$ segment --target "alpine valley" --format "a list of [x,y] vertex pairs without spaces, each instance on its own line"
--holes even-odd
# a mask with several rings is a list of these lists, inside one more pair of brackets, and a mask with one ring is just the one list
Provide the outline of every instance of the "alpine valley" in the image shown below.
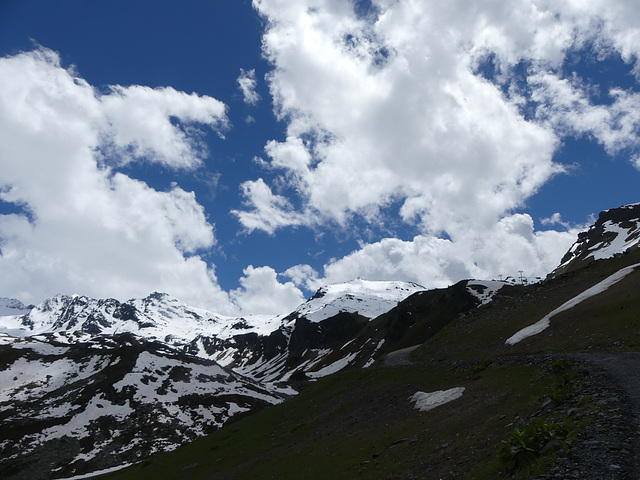
[[[602,212],[596,223],[580,235],[559,266],[542,281],[464,280],[445,289],[427,290],[413,283],[358,280],[324,287],[292,312],[277,316],[227,317],[189,306],[162,292],[127,301],[59,295],[35,306],[0,298],[0,478],[12,479],[84,478],[108,473],[115,478],[499,478],[513,474],[552,475],[559,462],[576,472],[589,467],[584,432],[612,413],[597,380],[595,354],[626,354],[640,347],[640,291],[636,288],[640,273],[640,203]],[[567,435],[552,431],[556,444],[528,452],[535,468],[505,456],[501,445],[510,445],[516,428],[524,428],[535,417],[546,425],[564,425]],[[621,458],[609,478],[633,478],[638,466]],[[561,403],[553,391],[564,374],[566,379]],[[625,448],[632,458],[639,445],[632,440]]]

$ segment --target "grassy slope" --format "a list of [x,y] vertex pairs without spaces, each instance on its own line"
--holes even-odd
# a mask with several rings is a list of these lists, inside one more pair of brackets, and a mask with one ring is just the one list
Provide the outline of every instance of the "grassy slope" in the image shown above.
[[[242,420],[174,452],[158,456],[145,463],[109,476],[114,479],[175,479],[188,477],[193,479],[342,478],[405,478],[409,475],[462,478],[489,478],[500,443],[518,415],[529,415],[537,409],[546,384],[538,380],[544,375],[538,365],[494,365],[476,374],[469,366],[440,365],[436,366],[417,365],[399,368],[379,368],[347,371],[322,379],[288,402]],[[417,391],[431,391],[464,385],[466,391],[462,398],[428,412],[420,412],[414,409],[408,398]]]
[[[246,418],[168,454],[158,455],[146,462],[107,476],[111,479],[174,479],[348,478],[451,478],[482,479],[503,478],[496,460],[501,441],[518,425],[539,409],[552,381],[549,371],[551,361],[539,353],[586,351],[637,351],[640,340],[640,295],[634,287],[640,280],[640,273],[634,273],[606,292],[553,319],[548,330],[515,346],[506,347],[503,341],[521,328],[533,323],[566,301],[620,268],[640,261],[640,253],[593,265],[537,286],[509,288],[503,292],[504,299],[493,306],[481,308],[450,323],[414,353],[415,364],[409,367],[357,369],[336,374],[320,380],[286,403]],[[408,398],[417,391],[434,391],[459,386],[467,388],[462,398],[428,412],[420,412],[412,408]],[[495,361],[487,368],[478,368],[487,357]]]
[[414,361],[424,361],[481,358],[488,356],[534,354],[546,352],[609,351],[638,351],[640,340],[640,293],[636,287],[640,281],[640,272],[635,272],[602,294],[589,299],[570,310],[553,317],[549,328],[540,334],[524,340],[513,346],[505,346],[505,340],[521,329],[536,322],[561,305],[625,266],[640,263],[640,251],[632,254],[605,261],[593,263],[583,269],[528,287],[517,286],[504,288],[500,291],[502,298],[492,304],[480,308],[448,325],[413,354]]

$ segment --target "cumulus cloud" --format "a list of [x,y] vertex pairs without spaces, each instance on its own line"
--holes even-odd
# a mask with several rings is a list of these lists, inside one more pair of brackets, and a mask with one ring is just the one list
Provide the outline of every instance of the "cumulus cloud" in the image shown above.
[[213,98],[185,94],[169,88],[152,90],[146,87],[114,87],[103,95],[71,71],[61,67],[58,54],[41,47],[34,51],[0,59],[0,200],[16,205],[17,213],[0,215],[0,291],[28,302],[37,301],[60,292],[76,292],[101,297],[110,296],[122,299],[147,295],[154,290],[165,291],[192,303],[228,313],[236,309],[218,285],[214,271],[198,256],[198,252],[215,246],[214,228],[194,194],[175,186],[166,191],[158,191],[113,169],[112,164],[135,161],[158,162],[172,168],[192,168],[200,162],[203,153],[193,129],[195,124],[206,125],[218,130],[226,125],[225,106]]
[[305,216],[294,211],[290,202],[285,196],[274,194],[269,186],[262,179],[255,181],[250,181],[244,182],[241,186],[245,200],[253,208],[249,211],[241,210],[232,210],[232,213],[236,215],[249,234],[254,230],[260,229],[272,235],[279,227],[286,226],[301,225],[307,223]]
[[[610,156],[626,152],[639,170],[640,95],[632,90],[594,84],[571,71],[569,56],[589,52],[594,62],[611,57],[621,58],[640,80],[639,4],[630,0],[581,2],[513,1],[507,8],[500,2],[377,0],[370,2],[322,0],[253,0],[254,7],[265,20],[262,51],[272,67],[266,78],[276,117],[286,125],[286,138],[268,140],[258,164],[267,174],[240,184],[243,206],[232,211],[246,232],[263,231],[273,236],[288,228],[337,229],[360,240],[360,248],[315,270],[310,265],[296,265],[280,274],[268,266],[246,268],[239,288],[227,294],[218,285],[214,269],[198,255],[216,244],[215,230],[195,196],[177,186],[160,192],[117,171],[129,162],[148,162],[174,169],[196,169],[207,154],[202,139],[204,127],[223,135],[228,127],[225,104],[209,97],[141,86],[114,86],[100,92],[61,65],[57,55],[46,48],[0,60],[0,199],[15,205],[17,213],[0,216],[0,272],[0,291],[27,300],[63,290],[77,290],[98,296],[145,296],[151,285],[191,302],[228,310],[275,312],[277,303],[290,306],[302,299],[300,290],[357,277],[412,280],[432,288],[470,277],[490,278],[522,271],[529,276],[543,275],[554,267],[576,236],[576,227],[562,221],[562,211],[541,223],[561,230],[539,230],[529,215],[518,213],[546,182],[572,168],[553,161],[565,136],[584,136],[599,142]],[[255,71],[241,69],[237,84],[247,105],[259,102]],[[395,239],[394,224],[406,235]],[[355,224],[368,233],[359,237]]]
[[563,232],[552,231],[535,231],[533,220],[527,214],[516,214],[503,218],[489,229],[481,232],[473,231],[458,232],[450,240],[426,235],[419,235],[408,241],[392,238],[383,239],[378,242],[364,245],[358,250],[338,260],[333,261],[324,267],[324,280],[330,283],[345,281],[360,275],[368,279],[389,279],[408,280],[433,288],[445,287],[462,279],[477,278],[489,279],[509,275],[522,271],[529,277],[544,276],[558,265],[557,252],[564,253],[576,239],[577,229]]
[[[136,85],[128,87],[111,86],[111,94],[100,97],[100,106],[110,126],[106,139],[118,149],[110,158],[116,157],[121,162],[144,159],[160,163],[172,168],[191,168],[197,166],[207,154],[204,143],[199,140],[199,132],[193,125],[198,124],[208,125],[221,133],[227,128],[226,107],[222,102],[210,97],[176,91],[170,87],[153,89],[149,87]],[[177,126],[172,118],[181,121]]]
[[[293,283],[307,290],[314,291],[323,286],[325,280],[320,278],[317,271],[310,266],[305,264],[301,264],[288,268],[283,274],[284,277],[290,278]],[[349,277],[350,280],[355,277]]]
[[539,104],[536,113],[538,121],[559,132],[569,135],[590,135],[603,145],[606,152],[613,155],[626,149],[637,149],[640,145],[640,95],[635,93],[616,88],[607,92],[613,101],[609,104],[592,104],[588,94],[588,89],[580,79],[563,79],[554,74],[546,72],[533,75],[528,79],[532,89],[531,99]]
[[255,75],[255,69],[245,70],[241,68],[241,72],[239,77],[237,79],[238,86],[241,91],[243,95],[244,102],[249,105],[256,105],[261,98],[260,95],[256,92],[257,82]]
[[240,280],[241,287],[230,292],[231,296],[244,313],[263,314],[271,314],[276,315],[290,312],[306,300],[303,295],[293,282],[280,283],[277,277],[277,272],[272,268],[267,266],[259,267],[249,266],[243,271],[244,275]]
[[[362,244],[360,250],[326,265],[323,274],[328,281],[352,277],[412,279],[428,286],[443,285],[464,277],[489,277],[521,270],[542,276],[555,266],[576,234],[568,225],[561,231],[537,231],[530,216],[513,214],[551,178],[567,170],[553,160],[563,136],[588,134],[601,143],[609,154],[638,146],[637,94],[614,88],[606,92],[614,101],[597,105],[589,94],[590,85],[563,71],[569,53],[590,48],[599,59],[617,53],[629,64],[637,61],[640,34],[635,22],[639,7],[633,2],[575,2],[521,1],[505,6],[491,1],[471,6],[466,2],[373,1],[367,12],[353,2],[254,0],[254,6],[267,22],[262,51],[274,68],[267,77],[278,117],[287,122],[287,138],[284,142],[269,141],[265,147],[267,169],[281,174],[270,183],[261,178],[242,185],[246,208],[235,213],[248,231],[263,230],[271,234],[288,226],[349,225],[355,218],[366,223],[384,222],[398,204],[400,221],[418,228],[421,233],[411,240],[384,238]],[[272,193],[284,186],[297,194],[295,200]],[[293,271],[292,279],[304,286],[307,278]],[[489,66],[494,74],[484,74]]]
[[356,16],[349,3],[321,2],[287,8],[266,1],[257,3],[260,12],[272,21],[264,37],[265,53],[274,65],[269,84],[281,117],[289,119],[287,142],[266,145],[273,167],[281,169],[286,179],[295,184],[305,204],[302,210],[310,220],[344,222],[351,213],[374,217],[379,207],[399,198],[403,199],[402,215],[406,221],[420,221],[429,232],[447,231],[451,219],[482,222],[494,221],[506,210],[517,206],[560,169],[551,159],[558,140],[553,133],[534,123],[525,121],[517,108],[505,101],[501,89],[475,74],[470,67],[471,55],[465,48],[467,27],[473,28],[474,16],[461,14],[468,9],[415,2],[397,2],[385,5],[375,24]]

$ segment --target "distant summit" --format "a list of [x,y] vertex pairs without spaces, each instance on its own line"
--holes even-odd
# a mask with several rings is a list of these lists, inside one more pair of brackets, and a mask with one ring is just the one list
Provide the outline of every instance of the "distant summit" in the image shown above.
[[584,266],[596,260],[611,258],[637,249],[640,243],[640,203],[636,203],[600,212],[597,222],[584,231],[579,233],[577,240],[563,257],[559,266],[551,273],[552,277]]
[[294,313],[301,317],[305,317],[312,322],[318,322],[342,312],[355,313],[367,318],[372,319],[388,311],[409,296],[417,292],[426,290],[423,286],[411,282],[397,281],[370,281],[362,279],[356,279],[348,282],[324,286],[317,290],[313,297],[296,309]]
[[34,305],[26,306],[23,303],[16,299],[4,297],[0,297],[0,316],[13,315],[21,315],[26,313],[30,311]]

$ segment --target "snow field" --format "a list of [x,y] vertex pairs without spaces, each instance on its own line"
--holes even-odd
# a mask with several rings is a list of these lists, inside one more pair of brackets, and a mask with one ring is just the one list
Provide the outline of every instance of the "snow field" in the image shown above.
[[323,295],[318,298],[313,298],[298,307],[295,311],[298,315],[303,316],[312,322],[319,322],[342,312],[356,313],[367,318],[372,319],[394,308],[398,303],[416,292],[425,291],[423,286],[407,282],[398,282],[370,281],[358,279],[346,283],[330,285],[321,289]]

